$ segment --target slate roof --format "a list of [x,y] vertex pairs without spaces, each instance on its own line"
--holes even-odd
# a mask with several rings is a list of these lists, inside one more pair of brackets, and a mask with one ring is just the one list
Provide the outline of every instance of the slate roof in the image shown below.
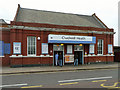
[[67,25],[78,26],[91,27],[106,28],[103,24],[92,15],[91,16],[87,15],[81,15],[77,14],[65,13],[59,12],[47,11],[39,10],[31,9],[23,8],[19,7],[19,11],[18,9],[15,19],[16,22],[24,22],[39,23],[45,23],[49,24],[62,25]]

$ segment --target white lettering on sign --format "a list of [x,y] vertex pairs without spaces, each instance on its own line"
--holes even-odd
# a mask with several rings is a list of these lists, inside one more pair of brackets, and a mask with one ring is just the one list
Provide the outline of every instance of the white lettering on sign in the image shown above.
[[92,36],[80,36],[66,35],[55,35],[52,34],[48,35],[48,40],[56,40],[67,41],[65,40],[70,41],[92,41]]

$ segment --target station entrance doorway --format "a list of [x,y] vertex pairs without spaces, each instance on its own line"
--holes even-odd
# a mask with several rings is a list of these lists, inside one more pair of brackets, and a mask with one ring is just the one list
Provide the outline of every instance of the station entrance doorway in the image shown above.
[[78,45],[74,45],[74,60],[76,55],[78,56],[78,65],[84,64],[83,55],[83,50],[84,52],[83,45],[82,44]]
[[[62,66],[63,64],[63,51],[54,51],[54,66],[59,66],[59,58],[61,52],[62,60]],[[56,59],[56,54],[58,54],[58,62]],[[57,64],[56,65],[56,63],[57,63]]]
[[74,51],[74,56],[77,55],[78,57],[78,64],[83,64],[83,53],[82,55],[83,51]]
[[64,46],[62,45],[58,45],[54,44],[53,47],[53,66],[58,66],[60,64],[59,61],[59,59],[57,65],[56,64],[56,59],[55,55],[58,54],[58,60],[61,53],[62,59],[61,63],[63,67],[64,63]]

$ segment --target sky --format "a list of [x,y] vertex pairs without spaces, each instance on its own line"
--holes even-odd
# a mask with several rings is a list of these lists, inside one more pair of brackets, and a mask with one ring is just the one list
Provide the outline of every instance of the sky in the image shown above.
[[4,19],[8,22],[13,20],[15,16],[18,5],[19,3],[22,8],[26,8],[42,10],[52,11],[68,13],[78,14],[87,15],[91,15],[95,13],[96,13],[96,14],[109,28],[113,28],[116,33],[114,36],[114,46],[118,46],[118,3],[120,0],[0,0],[0,19]]

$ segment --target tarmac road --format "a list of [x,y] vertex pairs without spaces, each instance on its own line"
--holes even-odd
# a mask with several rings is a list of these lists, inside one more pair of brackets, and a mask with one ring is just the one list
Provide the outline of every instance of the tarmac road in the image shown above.
[[61,72],[57,72],[41,73],[27,73],[19,74],[3,75],[2,78],[2,84],[4,85],[0,86],[0,87],[7,88],[115,88],[120,88],[120,82],[118,80],[118,69],[104,69],[100,70],[91,70],[75,71]]

